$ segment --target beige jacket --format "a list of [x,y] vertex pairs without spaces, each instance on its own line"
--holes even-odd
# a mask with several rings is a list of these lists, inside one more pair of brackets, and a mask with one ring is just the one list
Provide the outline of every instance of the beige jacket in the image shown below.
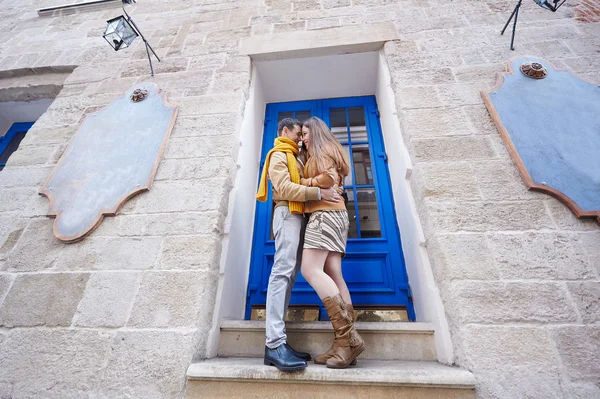
[[[315,201],[319,199],[319,189],[316,187],[308,187],[293,183],[291,180],[287,162],[287,157],[285,153],[281,152],[274,152],[271,156],[269,164],[268,177],[272,184],[273,198],[276,207],[281,206],[288,206],[288,201],[296,201],[300,202]],[[301,178],[303,174],[303,168],[301,163],[297,160],[296,166],[300,173]]]
[[[306,166],[307,174],[306,178],[301,179],[301,183],[312,186],[317,186],[324,189],[333,187],[338,190],[342,185],[343,178],[335,168],[333,160],[329,159],[325,159],[325,171],[316,171],[316,164],[311,163],[312,159],[309,159]],[[318,200],[305,204],[305,213],[311,213],[320,210],[346,210],[346,206],[344,201],[337,202],[337,203],[324,200]]]

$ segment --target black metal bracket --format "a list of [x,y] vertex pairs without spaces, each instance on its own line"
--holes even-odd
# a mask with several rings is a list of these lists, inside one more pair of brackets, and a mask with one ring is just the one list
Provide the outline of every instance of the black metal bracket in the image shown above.
[[[133,20],[129,15],[125,9],[124,4],[126,3],[130,4],[128,1],[124,0],[122,7],[127,19],[132,25],[142,39],[144,41],[149,62],[151,71],[151,75],[153,78],[154,73],[150,51],[151,51],[158,61],[161,62],[160,58],[158,56],[152,48],[148,41],[145,38],[138,27]],[[132,1],[135,2],[135,0]]]

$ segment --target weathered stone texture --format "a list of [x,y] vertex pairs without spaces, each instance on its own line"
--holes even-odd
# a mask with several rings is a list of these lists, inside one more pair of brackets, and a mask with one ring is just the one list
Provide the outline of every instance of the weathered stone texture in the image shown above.
[[533,282],[461,281],[448,284],[448,306],[453,309],[453,318],[461,324],[468,323],[496,323],[535,322],[546,323],[573,322],[577,321],[575,310],[568,297],[566,287],[559,283],[545,282],[541,283]]
[[0,325],[5,327],[34,326],[46,325],[51,326],[69,326],[85,288],[89,274],[76,273],[45,273],[43,274],[25,274],[16,278],[0,309]]
[[214,282],[215,273],[207,271],[189,272],[149,272],[144,274],[139,291],[137,295],[127,327],[190,327],[198,325],[210,325],[210,319],[208,315],[212,314],[216,289]]
[[183,397],[186,370],[192,359],[192,354],[188,349],[196,343],[194,334],[189,332],[147,330],[143,331],[124,331],[117,333],[109,355],[102,382],[98,391],[98,396],[104,398],[125,397],[154,399]]
[[119,327],[125,325],[127,320],[136,294],[138,289],[141,276],[139,273],[119,272],[105,272],[100,273],[94,273],[90,278],[83,296],[73,320],[73,324],[77,326],[90,327]]
[[113,333],[94,330],[49,329],[18,329],[10,332],[3,343],[0,353],[0,381],[6,382],[12,385],[13,397],[38,397],[62,399],[73,399],[87,397],[93,392],[100,379],[104,361],[110,349]]
[[551,335],[555,343],[563,363],[570,378],[576,381],[587,381],[600,384],[600,351],[597,350],[600,346],[600,327],[596,325],[590,325],[588,326],[568,326],[552,328]]
[[[142,41],[136,41],[130,49],[114,52],[100,36],[106,20],[116,15],[112,9],[39,19],[33,8],[61,5],[62,0],[0,1],[0,76],[18,77],[33,67],[51,67],[69,74],[61,91],[57,82],[45,82],[45,95],[58,95],[51,107],[36,123],[0,175],[0,319],[0,364],[12,367],[0,367],[0,397],[97,398],[130,397],[183,397],[185,369],[194,355],[206,356],[206,336],[212,322],[223,224],[235,173],[239,141],[239,128],[250,79],[251,58],[238,55],[239,39],[293,30],[308,30],[392,20],[402,39],[385,44],[383,52],[390,70],[400,126],[415,167],[411,179],[433,269],[447,315],[459,366],[470,368],[478,380],[478,395],[483,398],[600,398],[598,387],[598,285],[600,278],[600,230],[595,222],[576,219],[567,207],[546,195],[527,191],[479,95],[493,86],[507,59],[522,55],[541,56],[584,77],[600,81],[599,26],[588,12],[590,1],[572,0],[557,13],[546,12],[531,2],[523,2],[514,52],[509,49],[510,35],[498,35],[514,6],[515,1],[315,0],[222,0],[174,2],[151,0],[131,6],[136,21],[163,61],[154,63],[156,75],[151,79]],[[179,105],[179,114],[152,189],[127,202],[120,215],[108,218],[88,239],[66,246],[52,235],[52,219],[45,219],[49,200],[35,194],[85,116],[107,104],[137,82],[150,80],[160,85],[171,103]],[[18,86],[10,95],[23,95]],[[66,326],[70,329],[35,326]]]

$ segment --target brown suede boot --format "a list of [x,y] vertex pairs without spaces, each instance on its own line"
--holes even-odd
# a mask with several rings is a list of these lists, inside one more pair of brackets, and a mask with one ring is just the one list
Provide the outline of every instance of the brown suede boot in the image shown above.
[[[337,347],[337,340],[334,335],[334,339],[329,350],[322,354],[315,357],[313,362],[316,364],[320,364],[325,365],[327,360],[334,355],[335,351]],[[352,323],[355,321],[354,316],[354,312],[353,305],[347,303],[347,310],[348,314],[352,319]],[[353,366],[357,364],[357,360],[355,359],[349,364]]]
[[322,299],[333,326],[337,345],[333,356],[326,361],[327,368],[345,368],[363,352],[365,348],[365,343],[354,327],[352,320],[347,311],[347,306],[339,294],[332,298],[329,297]]

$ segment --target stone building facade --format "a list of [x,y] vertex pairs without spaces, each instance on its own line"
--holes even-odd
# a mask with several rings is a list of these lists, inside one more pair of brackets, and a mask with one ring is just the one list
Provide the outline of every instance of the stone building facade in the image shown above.
[[[498,34],[517,1],[423,0],[139,0],[127,9],[162,59],[151,78],[143,45],[139,39],[131,48],[115,53],[101,37],[107,20],[120,14],[120,1],[76,9],[72,12],[40,16],[37,10],[63,4],[63,0],[0,0],[0,122],[5,131],[12,122],[36,121],[0,174],[0,398],[175,398],[202,394],[202,384],[185,378],[189,366],[217,356],[223,320],[243,319],[254,216],[253,192],[258,172],[265,100],[261,96],[284,101],[336,97],[344,88],[293,94],[269,86],[269,70],[284,72],[277,62],[302,62],[315,57],[345,57],[368,52],[376,55],[375,63],[356,61],[360,80],[378,79],[372,91],[382,111],[382,123],[396,207],[418,322],[431,323],[435,338],[436,361],[472,373],[476,396],[482,398],[600,398],[600,226],[595,222],[578,219],[555,198],[526,190],[479,94],[492,87],[512,56],[538,56],[591,81],[600,82],[600,8],[592,0],[569,0],[557,13],[546,12],[528,0],[522,4],[514,52],[509,49],[510,36]],[[68,245],[54,238],[47,199],[37,193],[86,115],[100,109],[140,82],[155,82],[180,110],[152,189],[128,201],[117,217],[108,217],[87,239]]]

